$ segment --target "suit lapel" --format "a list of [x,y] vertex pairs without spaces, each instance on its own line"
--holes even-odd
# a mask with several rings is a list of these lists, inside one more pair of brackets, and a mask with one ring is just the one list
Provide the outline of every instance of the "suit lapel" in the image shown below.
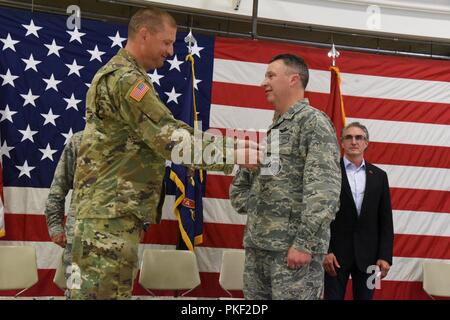
[[372,171],[371,166],[366,160],[366,181],[364,195],[363,201],[362,203],[360,216],[362,216],[366,210],[369,195],[371,186],[373,186],[375,177],[374,174],[373,169]]
[[357,217],[357,212],[353,197],[346,172],[346,170],[343,159],[341,159],[342,180],[342,186],[344,190],[344,191],[347,195],[348,198],[353,205],[355,214]]

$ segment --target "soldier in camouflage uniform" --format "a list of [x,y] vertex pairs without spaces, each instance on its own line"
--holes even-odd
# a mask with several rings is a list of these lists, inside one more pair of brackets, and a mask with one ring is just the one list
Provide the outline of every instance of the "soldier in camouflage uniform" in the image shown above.
[[46,203],[45,208],[45,212],[49,234],[54,243],[64,248],[63,257],[63,262],[64,270],[71,265],[71,251],[75,218],[74,206],[72,200],[69,208],[66,222],[63,228],[65,208],[65,199],[67,194],[73,187],[77,156],[82,136],[82,131],[74,134],[70,141],[65,147],[56,168],[54,176]]
[[[330,233],[329,226],[338,208],[341,180],[339,161],[339,149],[334,128],[330,120],[325,114],[309,105],[308,99],[304,99],[304,90],[308,81],[308,69],[302,58],[293,55],[285,54],[274,57],[269,65],[262,85],[265,89],[267,100],[275,106],[276,114],[267,134],[267,156],[270,161],[268,166],[256,170],[240,169],[236,175],[230,188],[231,203],[238,213],[248,215],[244,238],[245,255],[244,293],[245,299],[320,299],[323,291],[323,273],[322,260],[327,251]],[[278,133],[278,144],[273,140],[276,132]]]
[[[86,100],[86,124],[78,158],[74,193],[76,208],[75,232],[72,251],[73,261],[71,299],[127,299],[131,297],[133,268],[137,265],[139,236],[144,224],[160,222],[161,214],[158,206],[165,169],[165,159],[171,159],[171,152],[181,145],[194,149],[193,129],[184,123],[175,119],[169,110],[162,102],[149,80],[147,70],[154,69],[162,66],[166,57],[173,55],[173,46],[176,36],[176,23],[170,15],[157,9],[148,8],[139,10],[131,19],[128,28],[128,42],[93,78]],[[206,146],[216,151],[214,155],[219,159],[230,152],[230,148],[224,148],[215,136],[205,135],[202,141],[204,151]],[[216,162],[205,168],[230,172],[235,165]],[[231,152],[235,152],[232,140],[228,140],[232,147]],[[194,151],[189,160],[196,156]]]

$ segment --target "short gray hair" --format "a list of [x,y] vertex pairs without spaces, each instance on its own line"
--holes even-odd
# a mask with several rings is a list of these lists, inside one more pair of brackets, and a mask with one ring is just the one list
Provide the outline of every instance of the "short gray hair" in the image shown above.
[[294,54],[284,53],[285,54],[280,54],[273,57],[269,62],[270,63],[271,63],[278,60],[282,60],[285,65],[293,69],[299,74],[301,81],[303,89],[306,89],[309,79],[309,70],[307,65],[303,58]]
[[176,22],[174,18],[167,12],[163,10],[159,9],[155,7],[140,8],[131,18],[128,25],[128,36],[132,38],[134,37],[141,27],[145,27],[151,32],[156,33],[164,30],[165,23],[171,27],[176,28]]
[[369,141],[369,133],[367,127],[362,124],[359,122],[351,122],[342,129],[341,134],[341,140],[345,139],[344,138],[344,132],[351,127],[355,127],[359,128],[364,131],[365,136],[367,141]]

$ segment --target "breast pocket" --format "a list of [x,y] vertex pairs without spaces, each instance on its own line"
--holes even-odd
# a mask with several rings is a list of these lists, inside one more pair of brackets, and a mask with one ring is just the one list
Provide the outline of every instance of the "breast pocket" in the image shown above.
[[289,129],[287,128],[283,128],[285,129],[280,129],[279,136],[279,151],[280,155],[289,156],[292,154],[293,146],[293,136]]

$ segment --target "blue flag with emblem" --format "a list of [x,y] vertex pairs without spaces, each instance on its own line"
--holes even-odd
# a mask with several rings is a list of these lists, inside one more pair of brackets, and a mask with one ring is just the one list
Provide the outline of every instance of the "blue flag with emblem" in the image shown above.
[[[205,173],[201,170],[195,170],[176,164],[172,164],[170,169],[167,173],[169,178],[176,186],[175,199],[173,210],[178,221],[181,238],[188,249],[192,251],[195,245],[203,243],[203,208],[202,199],[204,187],[204,177]],[[187,69],[185,85],[182,91],[185,92],[184,104],[181,108],[181,112],[177,113],[177,118],[183,121],[198,130],[199,124],[197,113],[197,103],[195,85],[196,85],[195,70],[195,60],[190,52],[186,57]]]

